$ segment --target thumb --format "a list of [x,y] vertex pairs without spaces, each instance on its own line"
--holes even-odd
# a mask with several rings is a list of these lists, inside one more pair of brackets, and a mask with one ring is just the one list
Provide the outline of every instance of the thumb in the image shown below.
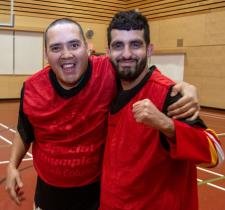
[[171,97],[173,97],[177,95],[179,91],[175,88],[175,85],[172,89],[172,90],[170,94]]
[[17,184],[19,188],[22,188],[23,187],[23,183],[20,177],[21,176],[17,176],[16,179]]
[[178,94],[179,91],[180,93],[181,89],[181,85],[182,84],[179,83],[175,84],[172,88],[170,95],[172,97],[173,97]]

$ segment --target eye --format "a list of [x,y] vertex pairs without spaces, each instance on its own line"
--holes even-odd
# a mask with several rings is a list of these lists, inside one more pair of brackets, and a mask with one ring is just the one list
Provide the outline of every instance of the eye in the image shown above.
[[131,48],[134,49],[138,49],[143,46],[143,42],[139,41],[135,41],[131,42]]
[[123,48],[124,44],[121,42],[116,42],[111,45],[112,49],[117,50],[121,50]]
[[70,49],[76,49],[80,47],[80,43],[78,42],[72,42],[74,43],[70,43]]
[[59,52],[61,50],[61,46],[57,45],[53,46],[51,46],[50,49],[50,51],[55,52]]

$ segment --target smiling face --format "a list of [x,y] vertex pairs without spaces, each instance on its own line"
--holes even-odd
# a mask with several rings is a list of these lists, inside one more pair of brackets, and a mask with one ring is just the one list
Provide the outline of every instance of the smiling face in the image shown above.
[[110,52],[110,58],[113,65],[120,79],[126,81],[133,81],[137,79],[147,67],[147,63],[148,51],[149,46],[147,46],[145,41],[144,38],[144,31],[142,30],[121,30],[113,29],[111,32],[111,40],[109,52]]
[[56,75],[58,81],[62,87],[66,89],[70,89],[76,85],[78,80],[79,80],[86,70],[88,65],[88,59],[87,46],[82,36],[79,28],[76,24],[70,23],[63,23],[61,24],[57,24],[53,26],[47,31],[46,40],[46,57],[50,66]]

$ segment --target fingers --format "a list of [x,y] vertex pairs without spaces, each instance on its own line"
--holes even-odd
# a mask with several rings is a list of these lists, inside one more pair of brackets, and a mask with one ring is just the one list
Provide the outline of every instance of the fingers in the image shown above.
[[190,98],[191,97],[185,96],[187,97],[183,97],[175,103],[169,106],[168,109],[168,116],[172,117],[175,119],[187,118],[191,118],[196,119],[199,113],[200,107],[197,101]]
[[19,188],[22,188],[23,186],[23,184],[21,180],[20,176],[17,176],[16,178],[16,182]]
[[138,101],[133,104],[133,109],[136,109],[134,110],[138,109],[148,106],[148,105],[150,102],[150,100],[148,99],[145,99]]
[[191,97],[188,96],[184,96],[177,101],[168,107],[168,111],[173,111],[179,108],[181,108],[189,103],[193,103],[193,99],[192,101]]
[[17,198],[17,203],[20,204],[21,204],[21,203],[24,199],[25,201],[24,192],[21,188],[18,187],[16,190]]
[[145,106],[145,102],[146,101],[143,100],[139,101],[133,104],[133,108],[132,109],[133,115],[136,121],[136,122],[140,122],[142,121],[143,113],[145,113],[146,105]]
[[11,199],[18,205],[20,205],[20,199],[21,201],[20,197],[23,193],[18,186],[14,186],[14,187],[7,186],[6,189],[6,190],[8,193]]
[[199,110],[195,112],[196,113],[192,115],[192,117],[187,118],[188,121],[192,121],[198,118],[198,117],[200,113],[200,108]]
[[10,175],[7,179],[5,190],[7,191],[11,199],[18,205],[20,205],[23,200],[25,199],[24,196],[24,192],[22,190],[23,184],[21,180],[19,175],[16,175],[15,178],[12,174],[12,178]]
[[187,83],[183,82],[181,82],[177,84],[172,88],[171,96],[175,96],[173,95],[177,92],[179,92],[184,96],[175,103],[173,104],[168,107],[168,112],[167,114],[175,119],[186,118],[191,119],[195,119],[197,118],[199,113],[200,107],[198,100],[196,87]]
[[174,109],[176,110],[170,111],[168,112],[168,116],[170,116],[174,119],[177,119],[188,118],[188,120],[195,120],[199,115],[199,111],[200,109],[198,105],[194,106],[191,104],[187,104],[179,108]]
[[138,114],[138,113],[146,111],[146,110],[149,105],[149,100],[147,99],[143,99],[145,100],[141,100],[133,104],[132,110],[134,114],[135,113]]
[[143,120],[147,118],[149,113],[149,108],[151,104],[150,100],[148,99],[145,99],[141,100],[133,104],[133,109],[132,109],[134,117],[137,123],[138,122],[143,122]]

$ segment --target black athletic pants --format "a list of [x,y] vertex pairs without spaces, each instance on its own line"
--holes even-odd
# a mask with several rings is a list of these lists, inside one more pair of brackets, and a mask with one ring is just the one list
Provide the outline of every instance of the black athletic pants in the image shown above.
[[38,207],[42,210],[97,210],[99,206],[100,188],[100,182],[98,182],[88,185],[82,187],[66,188],[61,188],[52,186],[47,184],[42,180],[38,176],[37,181],[36,189],[34,201],[35,200],[36,209]]

